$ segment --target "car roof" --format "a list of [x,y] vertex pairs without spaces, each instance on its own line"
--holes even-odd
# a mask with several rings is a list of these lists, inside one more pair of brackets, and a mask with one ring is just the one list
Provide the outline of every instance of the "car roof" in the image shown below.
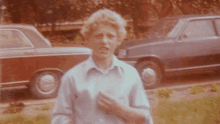
[[3,28],[5,29],[10,28],[15,28],[24,29],[35,30],[35,27],[31,25],[23,24],[0,24],[0,29]]
[[165,19],[185,19],[189,20],[194,19],[201,19],[216,18],[220,18],[220,15],[216,14],[192,14],[190,15],[182,15],[170,17],[165,17]]

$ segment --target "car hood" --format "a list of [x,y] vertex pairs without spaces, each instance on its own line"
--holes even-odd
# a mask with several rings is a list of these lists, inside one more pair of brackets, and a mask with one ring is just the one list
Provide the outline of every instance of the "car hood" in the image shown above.
[[140,45],[145,44],[149,44],[157,42],[161,42],[167,39],[162,38],[158,39],[160,38],[152,39],[144,38],[142,39],[137,39],[127,40],[121,43],[121,45],[117,48],[120,49],[126,49],[131,47]]

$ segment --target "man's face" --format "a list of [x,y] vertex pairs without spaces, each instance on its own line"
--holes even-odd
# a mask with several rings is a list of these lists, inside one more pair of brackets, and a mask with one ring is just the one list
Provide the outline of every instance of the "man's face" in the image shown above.
[[98,28],[90,35],[90,37],[87,42],[88,42],[88,47],[92,49],[93,51],[93,55],[99,58],[104,59],[111,58],[114,53],[114,52],[118,45],[120,45],[120,41],[118,41],[118,38],[116,30],[113,26],[106,24],[100,24]]

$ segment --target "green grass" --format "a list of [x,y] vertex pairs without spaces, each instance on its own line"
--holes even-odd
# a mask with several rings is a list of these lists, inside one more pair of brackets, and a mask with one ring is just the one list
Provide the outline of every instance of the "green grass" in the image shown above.
[[[177,102],[172,102],[168,100],[170,99],[164,100],[162,101],[157,104],[152,104],[151,108],[152,112],[153,119],[155,124],[218,124],[219,121],[220,123],[220,94],[216,94],[208,97],[204,97],[199,99],[190,100]],[[39,115],[33,118],[28,118],[23,115],[19,114],[15,115],[17,116],[14,116],[0,120],[0,124],[49,124],[50,119],[50,115]],[[47,104],[46,106],[45,104],[45,108],[48,108]]]
[[161,90],[157,90],[156,95],[157,93],[157,97],[162,98],[169,98],[172,93],[173,93],[173,89],[159,89]]
[[217,92],[220,88],[220,86],[218,84],[214,83],[211,85],[211,91],[213,92]]
[[51,108],[51,106],[45,103],[41,109],[42,111],[46,110],[50,110]]
[[50,124],[50,119],[49,119],[50,117],[46,115],[37,115],[36,117],[32,118],[28,118],[23,115],[18,114],[18,115],[13,116],[5,119],[0,120],[0,124]]
[[176,102],[172,103],[168,101],[165,102],[165,101],[159,103],[156,107],[152,108],[152,115],[154,118],[154,123],[157,124],[214,124],[218,123],[218,120],[220,123],[220,95],[217,96],[205,97],[201,99],[198,99],[186,101]]
[[203,93],[206,92],[205,89],[200,86],[195,86],[191,88],[189,88],[190,93],[194,95],[199,93]]

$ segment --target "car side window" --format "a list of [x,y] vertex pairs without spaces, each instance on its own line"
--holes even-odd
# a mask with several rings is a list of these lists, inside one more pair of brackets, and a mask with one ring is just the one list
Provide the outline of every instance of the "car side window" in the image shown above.
[[190,21],[187,25],[184,31],[181,36],[182,39],[195,39],[207,37],[211,37],[216,35],[214,29],[213,25],[211,20],[196,20],[194,21]]
[[32,45],[28,40],[22,33],[17,30],[13,29],[14,30],[8,29],[4,29],[0,30],[0,48],[23,48],[32,47]]

